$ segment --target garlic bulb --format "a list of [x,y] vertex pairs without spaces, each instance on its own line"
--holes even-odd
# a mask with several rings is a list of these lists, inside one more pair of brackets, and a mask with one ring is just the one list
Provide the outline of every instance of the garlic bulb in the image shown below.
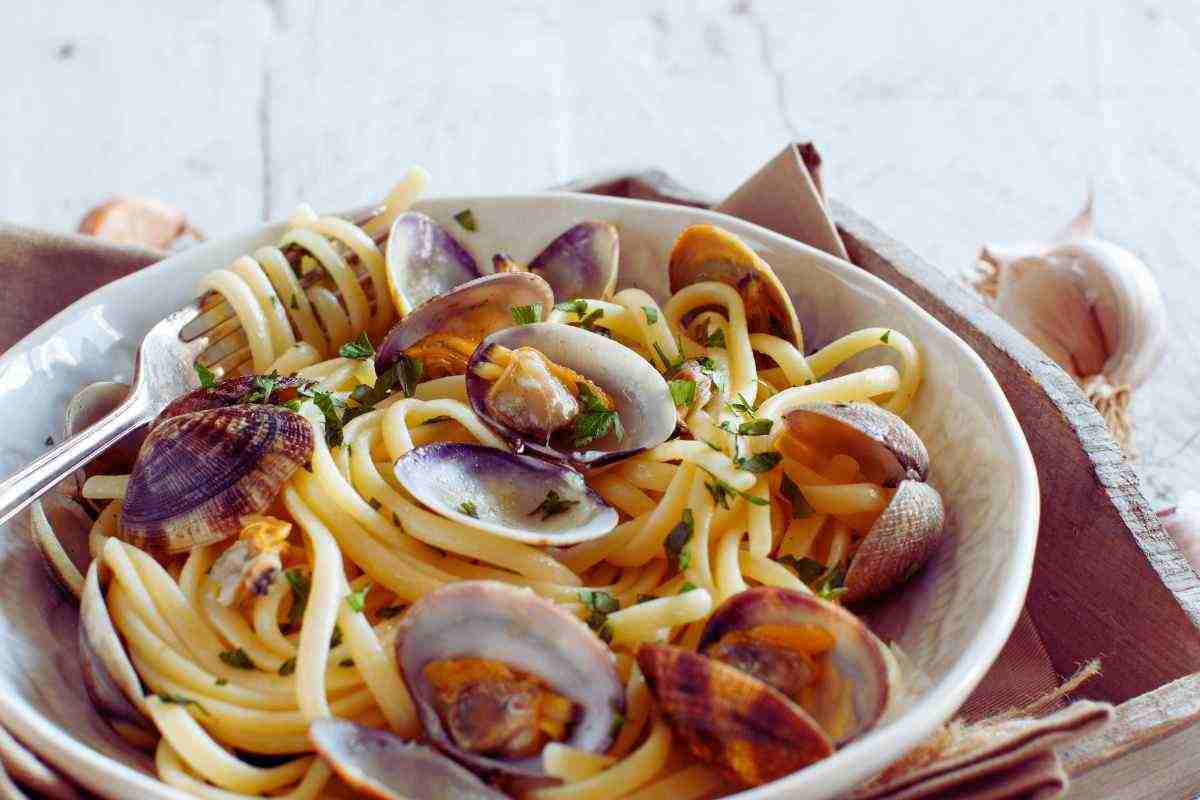
[[1200,492],[1189,490],[1180,497],[1176,506],[1161,510],[1157,513],[1168,533],[1174,537],[1180,549],[1195,570],[1200,574]]
[[996,311],[1075,378],[1104,416],[1117,439],[1128,447],[1130,436],[1127,411],[1131,391],[1149,378],[1165,351],[1167,322],[1163,297],[1149,269],[1133,252],[1096,237],[1092,224],[1092,205],[1090,197],[1086,207],[1064,230],[1047,242],[1008,246],[985,245],[979,255],[981,275],[974,285]]

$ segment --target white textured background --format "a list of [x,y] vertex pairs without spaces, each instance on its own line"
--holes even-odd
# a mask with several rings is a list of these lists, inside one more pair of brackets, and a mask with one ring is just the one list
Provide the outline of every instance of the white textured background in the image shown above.
[[89,207],[114,192],[155,195],[182,208],[210,236],[286,212],[299,200],[336,209],[376,197],[413,161],[433,172],[435,193],[527,191],[600,170],[652,165],[711,195],[724,194],[790,138],[812,138],[826,157],[829,190],[951,274],[968,268],[981,242],[1032,238],[1055,229],[1076,211],[1090,182],[1096,188],[1100,231],[1144,255],[1165,289],[1176,338],[1160,372],[1138,396],[1135,409],[1148,495],[1161,504],[1200,481],[1195,438],[1200,431],[1200,280],[1195,257],[1200,241],[1200,4],[1183,0],[1024,2],[869,2],[865,0],[669,2],[334,2],[295,0],[136,3],[129,0],[5,0],[0,35],[0,219],[71,230]]

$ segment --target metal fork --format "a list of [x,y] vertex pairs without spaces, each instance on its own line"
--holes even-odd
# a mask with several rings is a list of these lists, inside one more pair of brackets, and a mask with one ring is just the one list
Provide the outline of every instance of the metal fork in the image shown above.
[[[233,376],[250,361],[250,355],[245,336],[231,307],[221,296],[209,292],[156,324],[143,339],[137,351],[131,388],[127,397],[119,406],[92,426],[68,438],[0,483],[0,525],[9,520],[68,475],[85,464],[132,431],[156,418],[171,400],[199,386],[195,362]],[[376,205],[343,215],[359,226],[380,210]],[[305,254],[301,248],[288,248],[283,252],[295,268]],[[305,274],[299,281],[306,289],[321,279],[323,272],[319,270]],[[358,266],[356,257],[339,246],[342,255],[353,268]],[[361,284],[369,284],[370,276],[365,271],[356,273]]]
[[65,440],[5,480],[0,485],[0,524],[7,521],[69,474],[89,461],[127,434],[155,418],[172,399],[200,385],[192,365],[210,343],[210,335],[201,335],[186,342],[181,336],[183,328],[202,314],[199,300],[164,318],[152,328],[138,348],[130,393],[120,405],[94,425]]

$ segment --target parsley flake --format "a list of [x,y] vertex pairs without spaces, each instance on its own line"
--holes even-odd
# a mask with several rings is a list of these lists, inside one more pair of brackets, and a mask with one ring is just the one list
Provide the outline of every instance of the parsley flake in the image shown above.
[[323,414],[325,423],[325,436],[327,444],[332,447],[340,446],[342,442],[342,434],[343,422],[337,411],[336,402],[329,392],[313,392],[312,401]]
[[217,381],[216,375],[212,371],[199,361],[194,362],[194,368],[202,388],[212,388],[216,385]]
[[889,339],[891,331],[890,329],[884,332],[880,338],[880,341],[885,344],[889,342]]
[[773,426],[773,419],[758,418],[739,424],[737,431],[739,435],[748,435],[753,436],[764,435],[769,434]]
[[346,358],[361,360],[365,360],[371,357],[375,354],[375,350],[366,332],[364,330],[353,340],[342,345],[339,349],[339,355]]
[[748,401],[743,394],[739,392],[736,400],[730,401],[726,405],[729,410],[736,413],[753,418],[755,417],[755,406]]
[[278,670],[278,675],[283,676],[288,676],[294,673],[296,668],[296,657],[291,657],[284,661],[280,666]]
[[789,503],[792,509],[792,519],[802,519],[810,516],[815,512],[798,487],[784,471],[781,478],[780,493]]
[[693,511],[689,508],[685,508],[682,513],[680,522],[676,524],[668,535],[664,545],[669,557],[674,559],[680,572],[690,564],[690,554],[684,549],[693,537],[695,524]]
[[698,588],[697,585],[689,581],[685,581],[680,588],[678,594],[683,594],[694,590]]
[[300,306],[298,299],[298,294],[293,294],[290,303],[290,308],[294,310],[299,310]]
[[421,381],[425,371],[424,365],[421,360],[412,358],[406,355],[401,355],[395,367],[396,380],[405,396],[410,398],[414,395],[416,387]]
[[657,323],[659,316],[658,312],[655,308],[649,307],[642,307],[648,325],[653,325]]
[[541,303],[535,303],[528,305],[512,306],[510,310],[514,321],[519,325],[523,325],[536,323],[541,321],[543,307]]
[[359,591],[349,593],[346,597],[347,604],[356,612],[361,613],[365,606],[366,597],[373,585],[368,583]]
[[542,521],[546,521],[555,516],[565,512],[574,506],[580,501],[567,500],[563,499],[555,490],[549,490],[541,503],[527,515],[530,516],[540,513],[542,514]]
[[479,515],[475,504],[470,501],[462,501],[459,505],[457,510],[461,513],[476,519],[478,519]]
[[239,647],[234,649],[220,652],[219,657],[222,662],[237,669],[248,670],[256,669],[256,665],[242,648]]
[[163,703],[175,704],[194,707],[201,713],[208,715],[207,710],[195,700],[182,695],[166,693],[160,693],[156,695]]
[[477,222],[472,210],[468,208],[456,213],[453,218],[463,228],[468,231],[473,232],[477,231]]
[[309,577],[298,569],[293,568],[285,571],[284,576],[291,588],[292,598],[292,604],[289,611],[289,624],[299,624],[305,611],[311,589],[311,581]]
[[680,349],[680,356],[675,360],[669,359],[662,348],[659,342],[655,341],[653,344],[653,348],[663,364],[665,373],[671,373],[678,369],[684,363],[684,359],[682,355],[682,349]]
[[223,677],[218,677],[215,681],[215,686],[224,686],[228,684],[228,680]]
[[611,626],[608,622],[608,615],[620,609],[620,602],[607,591],[583,589],[578,592],[579,599],[590,612],[586,623],[606,642],[611,641],[612,635]]
[[705,341],[705,346],[712,348],[726,348],[727,346],[724,329],[718,328],[709,334]]
[[573,447],[582,447],[612,432],[618,440],[623,439],[624,431],[617,412],[608,408],[600,398],[583,382],[577,384],[578,396],[583,411],[575,418]]
[[781,454],[776,451],[765,451],[749,457],[736,458],[735,463],[738,468],[756,474],[761,474],[769,471],[779,464],[782,459]]
[[583,299],[578,298],[559,303],[555,306],[555,310],[567,313],[572,313],[581,318],[586,315],[588,307],[587,301]]
[[674,379],[667,382],[673,402],[676,406],[689,407],[695,399],[696,391],[696,381],[689,379]]

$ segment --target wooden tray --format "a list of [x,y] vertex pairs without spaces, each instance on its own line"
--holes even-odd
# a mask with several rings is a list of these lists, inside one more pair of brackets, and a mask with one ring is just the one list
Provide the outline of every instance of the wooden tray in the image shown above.
[[[1139,479],[1108,432],[1102,419],[1072,379],[1057,364],[981,303],[975,295],[840,202],[829,201],[831,211],[852,262],[904,292],[974,348],[996,376],[1022,426],[1037,465],[1042,499],[1042,514],[1034,571],[1025,610],[1060,682],[1092,658],[1102,658],[1102,673],[1084,685],[1077,695],[1118,704],[1116,720],[1106,730],[1061,754],[1073,780],[1071,798],[1195,798],[1200,786],[1200,682],[1200,581],[1142,495]],[[713,204],[659,172],[585,179],[561,188],[703,206]]]

